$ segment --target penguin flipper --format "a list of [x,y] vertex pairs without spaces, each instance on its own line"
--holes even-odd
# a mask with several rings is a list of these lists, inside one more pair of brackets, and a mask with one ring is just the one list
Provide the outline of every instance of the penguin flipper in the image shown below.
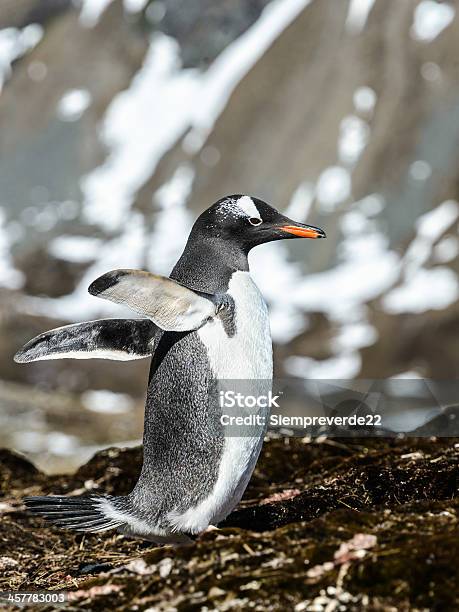
[[126,305],[134,311],[151,319],[157,326],[166,331],[177,332],[184,332],[198,329],[218,313],[220,303],[216,296],[188,289],[172,279],[139,270],[126,270],[122,269],[109,272],[94,281],[90,286],[88,290],[90,294],[120,304]]
[[152,340],[158,329],[149,319],[138,320],[134,319],[103,319],[99,320],[69,325],[51,330],[37,336],[28,342],[14,357],[16,363],[26,363],[35,361],[67,358],[84,359],[99,358],[124,361],[150,357],[154,350]]

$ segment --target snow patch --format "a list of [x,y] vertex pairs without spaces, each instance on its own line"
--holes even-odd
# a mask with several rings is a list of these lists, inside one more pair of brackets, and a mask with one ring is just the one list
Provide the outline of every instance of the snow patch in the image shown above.
[[[331,318],[338,318],[359,307],[363,304],[380,296],[395,283],[399,276],[400,262],[396,253],[386,250],[372,249],[368,254],[365,249],[361,247],[359,258],[346,261],[331,269],[321,273],[307,276],[293,293],[292,299],[293,303],[310,311],[325,312],[329,314]],[[376,241],[371,241],[373,247]],[[381,238],[380,243],[384,242]]]
[[365,26],[375,0],[351,0],[349,7],[345,25],[348,32],[353,35],[361,33]]
[[243,34],[225,49],[217,58],[202,77],[198,97],[190,106],[193,110],[191,120],[193,129],[187,139],[191,143],[190,150],[199,150],[214,126],[215,122],[225,107],[231,95],[241,80],[257,62],[276,39],[295,19],[307,6],[312,0],[273,0],[265,8],[256,22]]
[[413,370],[409,371],[402,372],[391,377],[387,380],[409,379],[407,380],[414,379],[419,380],[423,379],[419,373]]
[[417,160],[411,164],[409,172],[411,177],[416,180],[423,181],[427,180],[431,176],[432,170],[431,166],[426,162],[422,160]]
[[359,201],[354,204],[365,216],[370,217],[374,217],[381,213],[385,206],[385,201],[384,197],[379,194],[375,193],[367,196],[363,198]]
[[0,30],[0,94],[5,82],[11,75],[13,62],[23,56],[37,45],[43,37],[43,28],[37,24],[30,24],[22,29],[14,28],[7,28]]
[[111,151],[104,164],[93,171],[82,181],[82,188],[85,199],[84,206],[84,216],[91,223],[97,224],[109,231],[120,229],[125,222],[137,191],[153,173],[160,159],[173,145],[189,124],[189,114],[199,83],[198,74],[193,70],[180,70],[179,48],[176,41],[159,33],[153,38],[142,67],[133,80],[129,89],[117,95],[108,108],[105,118],[102,133],[103,141]]
[[353,96],[353,102],[355,107],[358,112],[370,114],[373,111],[377,100],[376,92],[371,88],[367,86],[363,86],[356,89]]
[[47,65],[44,62],[36,60],[29,63],[27,70],[28,75],[31,80],[37,82],[43,81],[46,78],[48,71]]
[[324,170],[319,177],[316,188],[316,196],[319,202],[321,211],[326,212],[333,212],[336,208],[336,206],[346,200],[351,195],[351,177],[348,170],[339,166],[331,166]]
[[193,222],[192,217],[186,207],[186,203],[190,194],[195,174],[191,166],[183,165],[178,167],[171,179],[158,190],[153,197],[153,201],[159,208],[159,213],[155,220],[155,227],[149,241],[148,264],[150,269],[157,273],[168,275],[184,249]]
[[11,255],[11,248],[14,238],[10,233],[6,224],[6,214],[3,208],[0,207],[0,286],[6,287],[10,289],[18,289],[22,287],[24,283],[24,274],[14,267]]
[[405,276],[408,277],[414,273],[427,262],[431,255],[433,246],[449,227],[455,222],[459,215],[459,205],[453,199],[442,203],[438,207],[419,217],[416,224],[417,232],[416,236],[409,246],[405,254],[403,261],[405,268]]
[[451,269],[444,267],[437,267],[430,269],[419,269],[401,286],[394,289],[384,297],[383,304],[386,310],[392,314],[397,314],[409,312],[414,313],[421,313],[430,310],[441,310],[446,308],[459,298],[459,285],[456,274]]
[[440,66],[434,62],[425,62],[421,67],[421,74],[424,79],[430,82],[435,82],[440,80],[442,76],[442,72]]
[[51,432],[47,433],[38,431],[23,431],[13,433],[14,447],[24,452],[36,453],[50,451],[55,455],[62,456],[68,456],[73,454],[77,448],[79,441],[76,436],[66,434],[62,432]]
[[403,261],[405,268],[405,276],[408,277],[413,274],[428,261],[432,253],[433,246],[444,233],[456,220],[459,216],[459,204],[453,200],[449,200],[444,202],[431,211],[418,218],[416,225],[417,232],[416,236],[409,246],[405,254]]
[[293,356],[286,359],[284,365],[286,372],[291,375],[301,378],[312,380],[341,380],[352,379],[359,373],[361,366],[361,359],[358,352],[352,352],[347,354],[343,354],[323,360],[318,360],[308,357]]
[[447,200],[431,211],[419,217],[416,224],[419,236],[434,242],[459,218],[459,204],[453,200]]
[[59,456],[69,456],[73,454],[78,446],[79,442],[78,438],[75,436],[56,431],[57,432],[51,432],[46,435],[46,440],[44,449],[49,451],[51,449],[52,453]]
[[373,345],[377,341],[378,337],[376,329],[371,325],[364,321],[359,321],[361,322],[345,324],[339,331],[337,335],[332,342],[332,347],[338,352],[354,350]]
[[367,123],[355,115],[351,115],[344,118],[340,124],[340,134],[338,144],[338,155],[341,162],[350,165],[355,165],[363,152],[369,141],[370,135],[370,129]]
[[414,14],[414,21],[411,30],[411,34],[414,39],[425,42],[430,42],[436,38],[453,20],[455,15],[455,8],[451,5],[447,3],[440,3],[433,0],[422,0],[416,7]]
[[57,109],[58,117],[63,121],[73,122],[79,120],[83,114],[91,104],[92,98],[88,90],[84,89],[73,89],[65,93],[59,102]]
[[305,222],[308,216],[314,197],[314,186],[309,182],[305,181],[299,185],[293,194],[289,203],[285,211],[286,216],[298,222]]
[[438,267],[427,269],[422,267],[427,263],[433,252],[434,245],[459,217],[459,204],[451,199],[444,202],[431,211],[419,217],[416,224],[417,234],[409,246],[402,260],[403,282],[400,286],[393,288],[382,300],[383,307],[392,314],[398,314],[407,312],[420,313],[433,309],[445,309],[459,297],[459,286],[456,274],[453,270],[443,267]]
[[137,13],[143,10],[147,5],[149,0],[124,0],[124,7],[127,13]]
[[106,9],[114,0],[82,0],[82,4],[80,14],[80,23],[85,27],[92,27],[96,26],[99,21],[101,16]]
[[306,316],[298,310],[288,305],[272,304],[270,307],[269,314],[271,331],[271,335],[275,343],[282,345],[287,343],[296,337],[308,327]]
[[117,393],[107,390],[88,390],[82,394],[82,402],[87,409],[93,412],[115,414],[123,414],[132,410],[134,403],[132,399],[129,395],[121,393]]
[[85,263],[95,261],[98,257],[103,244],[101,240],[96,238],[83,236],[62,235],[52,240],[48,248],[49,253],[56,258],[66,261],[77,263]]
[[438,243],[434,248],[433,255],[435,262],[441,263],[445,263],[449,262],[453,260],[458,256],[459,252],[459,239],[455,236],[446,236],[441,240]]

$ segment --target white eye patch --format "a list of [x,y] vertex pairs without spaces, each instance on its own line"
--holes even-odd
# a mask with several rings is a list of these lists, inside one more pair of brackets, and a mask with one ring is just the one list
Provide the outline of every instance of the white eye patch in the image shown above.
[[249,196],[243,196],[236,201],[237,206],[243,211],[243,213],[251,219],[251,223],[255,225],[255,223],[252,223],[252,220],[259,219],[260,224],[262,220],[260,214],[253,201]]
[[253,200],[248,196],[242,196],[238,199],[232,198],[228,198],[220,203],[218,211],[219,215],[223,218],[230,216],[243,217],[247,218],[252,225],[258,225],[262,223],[261,216]]

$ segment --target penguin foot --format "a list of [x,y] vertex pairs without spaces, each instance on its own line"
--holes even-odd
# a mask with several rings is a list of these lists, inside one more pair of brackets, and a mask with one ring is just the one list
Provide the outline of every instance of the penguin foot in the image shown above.
[[204,538],[207,534],[221,531],[221,529],[213,525],[209,525],[205,530],[199,533],[196,537],[196,541],[198,541]]

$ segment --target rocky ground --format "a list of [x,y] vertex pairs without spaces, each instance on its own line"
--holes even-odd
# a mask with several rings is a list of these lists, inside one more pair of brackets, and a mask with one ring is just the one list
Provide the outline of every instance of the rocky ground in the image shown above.
[[56,493],[80,494],[89,490],[124,493],[130,490],[141,464],[141,449],[110,449],[99,453],[72,476],[48,476],[36,470],[31,463],[7,450],[0,455],[0,509],[2,516],[0,527],[0,590],[65,590],[70,595],[66,610],[229,610],[250,609],[331,611],[336,610],[459,610],[459,540],[457,534],[459,439],[324,439],[311,442],[298,438],[272,438],[266,443],[258,465],[242,503],[219,530],[206,533],[193,546],[180,548],[160,547],[114,534],[86,535],[58,530],[25,513],[20,500],[23,495]]

